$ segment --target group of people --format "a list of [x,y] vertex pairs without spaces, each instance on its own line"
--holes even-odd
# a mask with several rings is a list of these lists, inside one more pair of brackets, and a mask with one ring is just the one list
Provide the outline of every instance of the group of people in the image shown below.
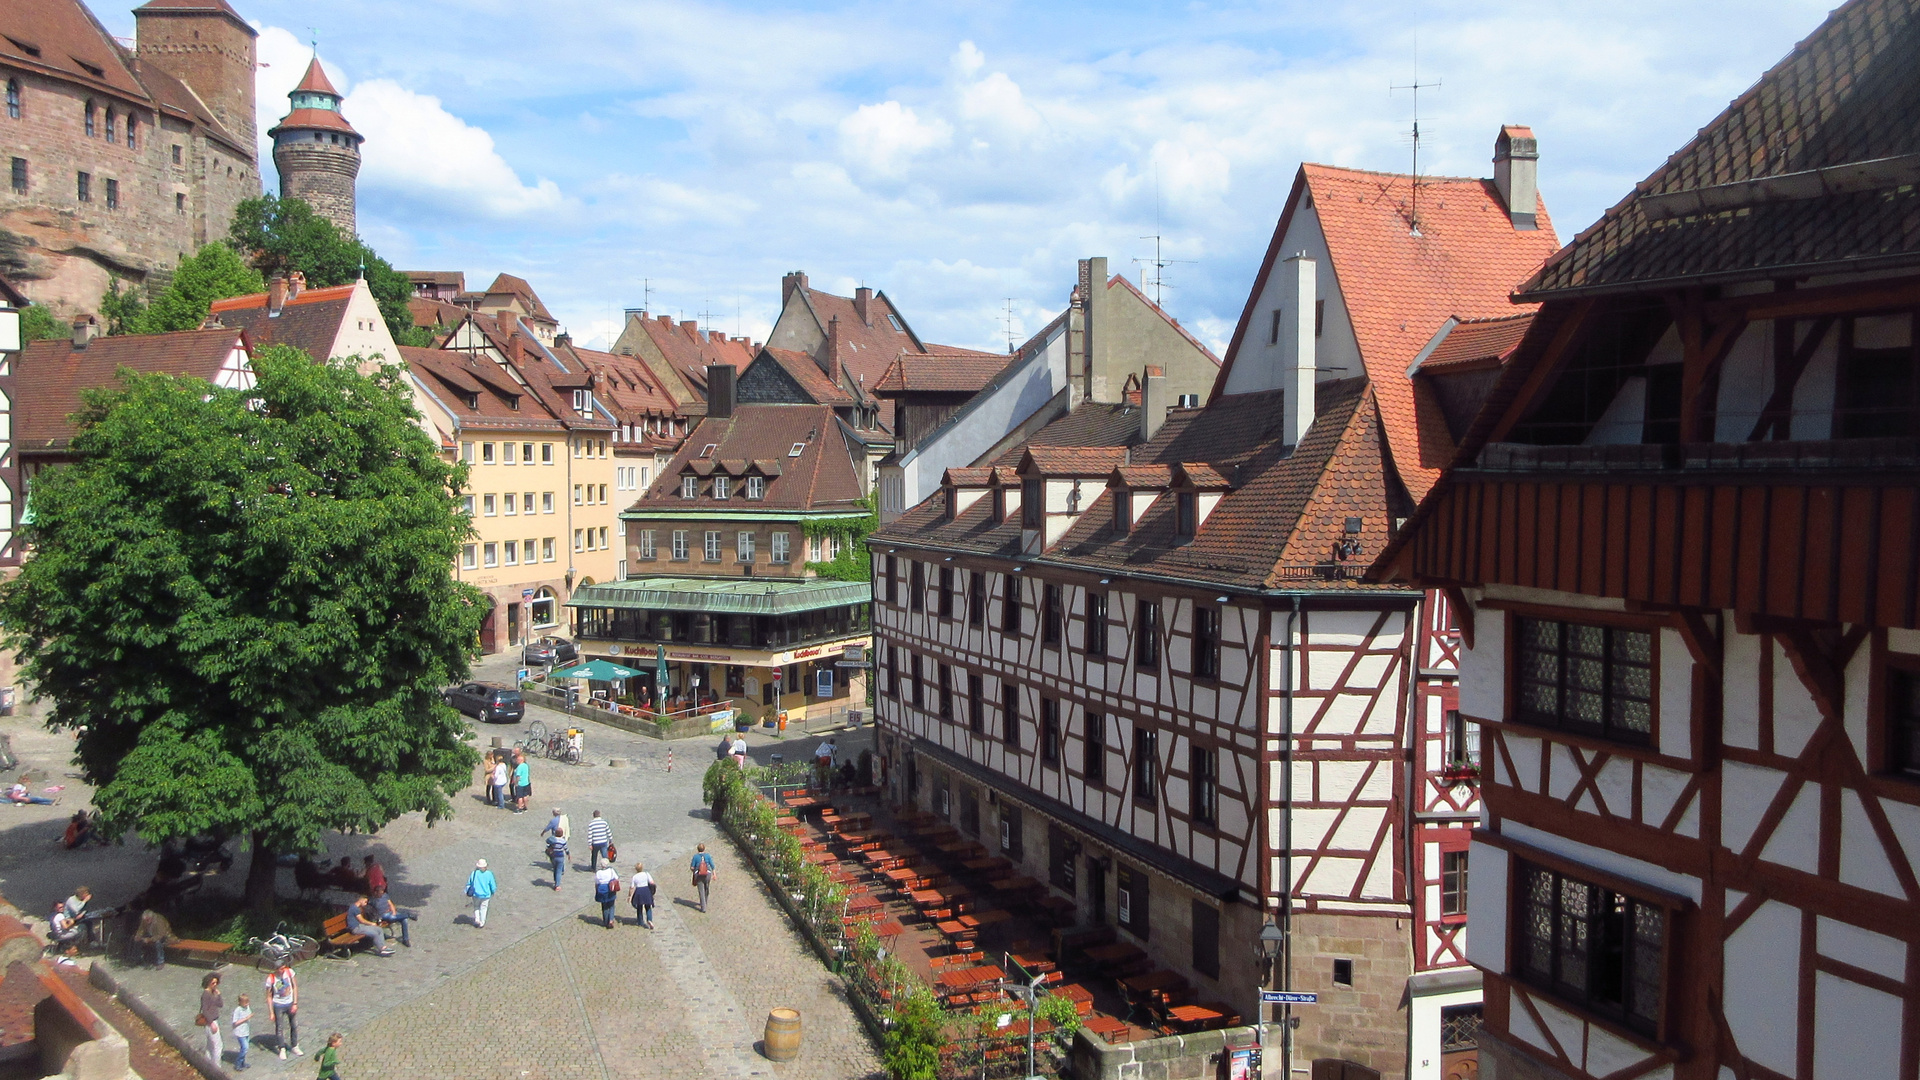
[[488,801],[500,809],[509,809],[509,802],[514,813],[525,813],[531,793],[530,766],[524,750],[500,748],[490,751],[485,766],[487,771]]
[[[222,1019],[226,1021],[225,1034],[234,1040],[234,1067],[240,1071],[247,1070],[253,1013],[248,995],[241,994],[230,1013],[226,1011],[220,975],[215,972],[203,978],[199,1012],[194,1021],[205,1033],[207,1055],[215,1064],[222,1061],[224,1053]],[[299,988],[297,975],[290,964],[284,961],[265,978],[265,987],[274,1022],[274,1042],[279,1060],[287,1060],[289,1052],[303,1057],[298,1034]],[[336,1032],[331,1034],[317,1059],[318,1080],[340,1080],[338,1071],[343,1034]]]
[[88,886],[78,886],[66,900],[53,905],[48,919],[50,943],[62,963],[72,963],[83,945],[91,947],[100,943],[98,923],[114,914],[113,909],[97,909],[92,904],[92,894]]
[[[608,822],[596,808],[586,823],[595,901],[600,904],[603,925],[610,930],[614,924],[614,911],[624,884],[634,911],[634,924],[652,930],[658,883],[641,862],[633,863],[633,874],[623,882],[616,863],[618,853]],[[552,889],[559,892],[569,860],[570,816],[557,805],[541,834],[552,873]],[[464,889],[473,904],[472,920],[477,929],[485,927],[491,900],[499,891],[497,878],[485,858],[477,860]],[[688,864],[701,911],[705,913],[716,865],[702,842]]]

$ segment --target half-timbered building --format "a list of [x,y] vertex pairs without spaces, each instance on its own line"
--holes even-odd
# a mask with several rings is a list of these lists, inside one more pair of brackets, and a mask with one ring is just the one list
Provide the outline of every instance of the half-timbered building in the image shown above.
[[1356,580],[1437,477],[1453,446],[1444,401],[1484,390],[1512,343],[1478,331],[1479,321],[1514,314],[1508,296],[1556,247],[1532,181],[1533,135],[1518,127],[1501,134],[1501,180],[1446,180],[1303,166],[1206,407],[1168,410],[1160,376],[1146,367],[1140,404],[1083,405],[984,467],[947,469],[942,490],[874,535],[879,717],[892,792],[991,840],[1091,923],[1106,923],[1191,984],[1199,1000],[1225,1001],[1252,1017],[1270,973],[1254,961],[1261,932],[1271,922],[1288,942],[1269,984],[1321,995],[1266,1067],[1277,1076],[1318,1061],[1351,1062],[1389,1077],[1441,1077],[1446,1008],[1476,1009],[1480,986],[1464,957],[1465,849],[1478,806],[1464,738],[1449,739],[1457,633],[1448,607],[1419,590]]
[[1764,1080],[1920,1076],[1920,365],[1913,322],[1920,307],[1920,5],[1908,0],[1852,0],[1523,287],[1516,299],[1541,304],[1442,478],[1375,573],[1446,593],[1461,629],[1459,714],[1481,730],[1483,821],[1473,836],[1470,959],[1485,975],[1481,1076],[1496,1080]]

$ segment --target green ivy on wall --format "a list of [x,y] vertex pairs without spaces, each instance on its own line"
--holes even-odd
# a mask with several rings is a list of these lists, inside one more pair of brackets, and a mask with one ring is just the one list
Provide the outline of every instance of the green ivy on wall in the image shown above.
[[838,536],[840,540],[840,554],[832,560],[806,562],[805,567],[819,577],[827,579],[866,583],[872,580],[871,557],[865,544],[865,538],[878,527],[877,492],[870,492],[860,503],[869,511],[860,518],[801,522],[803,531],[808,538]]

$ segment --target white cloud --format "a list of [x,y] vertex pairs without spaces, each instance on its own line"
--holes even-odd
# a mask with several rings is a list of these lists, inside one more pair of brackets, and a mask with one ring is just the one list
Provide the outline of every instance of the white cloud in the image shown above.
[[839,130],[843,152],[854,170],[881,177],[893,178],[902,175],[914,157],[947,144],[952,136],[952,125],[939,118],[924,123],[916,113],[895,99],[883,103],[863,105],[840,121]]

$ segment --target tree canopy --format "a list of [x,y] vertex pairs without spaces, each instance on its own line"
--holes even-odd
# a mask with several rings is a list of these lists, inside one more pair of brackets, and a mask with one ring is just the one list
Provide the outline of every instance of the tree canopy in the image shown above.
[[127,320],[126,332],[155,333],[194,329],[204,322],[214,301],[230,297],[259,293],[265,290],[265,282],[260,273],[247,265],[234,250],[223,244],[209,243],[179,264],[168,287],[136,316]]
[[357,237],[345,234],[299,199],[280,199],[270,194],[241,202],[235,207],[228,244],[265,276],[301,271],[310,287],[319,288],[346,284],[358,279],[364,265],[367,282],[397,343],[419,344],[407,302],[411,294],[410,281]]
[[326,830],[374,829],[408,812],[425,811],[430,822],[451,812],[449,792],[466,784],[477,756],[457,715],[438,697],[442,686],[464,677],[484,609],[483,595],[451,576],[452,561],[469,528],[450,492],[464,481],[464,467],[445,462],[417,424],[397,367],[360,375],[354,358],[317,364],[289,346],[274,346],[255,356],[256,388],[224,391],[192,377],[124,373],[121,387],[87,394],[74,444],[77,463],[44,471],[34,482],[35,521],[24,532],[35,554],[0,592],[0,617],[37,693],[51,700],[50,727],[77,733],[77,760],[109,825],[134,828],[148,842],[211,831],[252,837],[253,862],[246,891],[257,908],[272,901],[277,852],[314,848]]
[[51,310],[42,304],[31,304],[22,310],[21,330],[23,342],[29,342],[70,336],[71,327],[52,314]]

